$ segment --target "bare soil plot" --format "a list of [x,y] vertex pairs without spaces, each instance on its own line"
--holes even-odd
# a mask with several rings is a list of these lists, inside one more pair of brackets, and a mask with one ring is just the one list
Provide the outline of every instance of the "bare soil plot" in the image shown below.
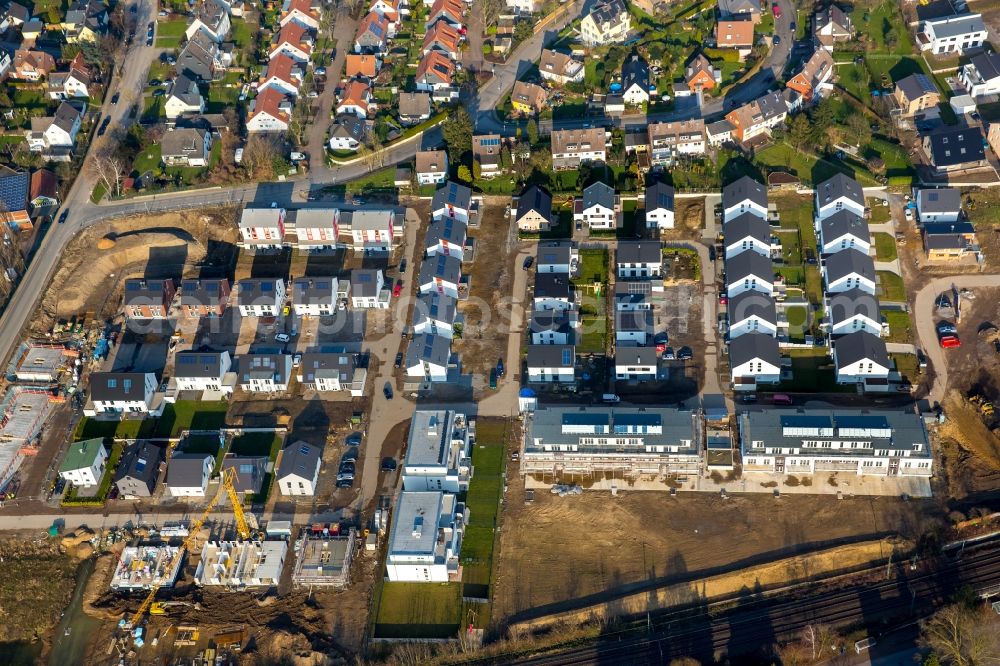
[[702,197],[696,198],[675,198],[675,224],[674,229],[660,231],[660,239],[665,241],[674,240],[691,240],[700,238],[704,227],[705,201]]

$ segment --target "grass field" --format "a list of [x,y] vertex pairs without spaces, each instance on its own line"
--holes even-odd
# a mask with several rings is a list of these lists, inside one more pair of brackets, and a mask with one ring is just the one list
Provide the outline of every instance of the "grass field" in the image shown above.
[[890,353],[890,357],[894,363],[896,369],[902,376],[906,380],[913,384],[917,382],[919,378],[919,363],[915,354],[895,353]]
[[245,433],[234,438],[230,443],[229,452],[234,454],[248,456],[268,456],[271,461],[275,460],[284,440],[283,434],[263,432]]
[[463,540],[461,555],[463,566],[464,597],[488,598],[492,571],[494,543],[500,500],[503,490],[504,453],[507,436],[506,420],[480,420],[477,424],[477,441],[472,453],[474,472],[465,500],[469,513],[469,520]]
[[903,280],[900,276],[895,273],[884,271],[877,271],[878,291],[878,296],[883,300],[901,302],[906,300],[906,295]]
[[878,261],[894,261],[897,257],[897,250],[895,238],[891,234],[883,232],[873,234],[876,251],[876,257]]
[[151,172],[156,173],[160,171],[162,155],[160,144],[154,144],[138,152],[133,161],[133,171],[136,176],[140,176],[147,172]]
[[214,430],[224,426],[228,403],[221,401],[216,402],[204,401],[178,401],[172,404],[167,404],[161,417],[141,420],[107,421],[85,418],[79,422],[74,434],[77,440],[99,437],[112,437],[126,439],[157,437],[176,437],[184,430]]
[[843,173],[856,179],[864,185],[877,185],[875,178],[860,166],[849,164],[834,158],[820,158],[807,152],[796,149],[786,143],[776,143],[758,152],[754,159],[755,163],[762,166],[787,170],[800,178],[805,183],[817,183],[827,179],[838,173]]
[[912,321],[910,315],[906,312],[895,310],[882,310],[881,315],[885,319],[889,326],[889,335],[886,339],[886,342],[897,343],[910,343],[913,339]]
[[786,256],[786,268],[778,271],[791,283],[801,285],[804,289],[806,297],[813,304],[822,304],[822,281],[818,266],[810,264],[801,264],[806,250],[811,250],[815,257],[817,245],[815,230],[813,224],[813,202],[810,196],[785,195],[772,198],[781,216],[782,240],[788,237],[796,239],[796,244]]
[[166,48],[170,49],[179,47],[181,42],[184,37],[187,25],[185,19],[174,19],[158,22],[156,26],[156,33],[155,46],[158,48]]
[[376,621],[375,637],[414,638],[453,638],[462,623],[462,585],[458,583],[418,583],[384,582]]
[[607,284],[609,278],[608,275],[609,265],[608,252],[604,249],[584,249],[579,252],[580,258],[580,265],[578,276],[573,279],[574,284],[591,284],[595,282],[599,282]]
[[825,348],[815,348],[813,349],[792,349],[787,352],[790,358],[793,378],[789,381],[783,382],[777,385],[775,391],[804,392],[853,392],[857,389],[853,386],[844,386],[837,384],[834,365]]

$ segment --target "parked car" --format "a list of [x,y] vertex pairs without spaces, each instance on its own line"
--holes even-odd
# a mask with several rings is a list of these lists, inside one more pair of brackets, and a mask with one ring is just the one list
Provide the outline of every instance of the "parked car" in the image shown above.
[[109,117],[105,117],[98,130],[98,136],[103,136],[106,132],[107,128],[111,121],[110,115]]
[[275,335],[275,341],[283,343],[288,343],[290,340],[290,336],[284,333],[279,333]]
[[946,321],[942,321],[937,324],[937,330],[939,335],[944,335],[953,334],[957,333],[957,329],[953,323]]
[[666,347],[663,353],[663,358],[666,360],[671,360],[675,359],[675,353],[673,347]]
[[489,376],[489,386],[491,390],[496,390],[498,385],[498,376],[496,368],[491,368]]
[[120,98],[120,93],[116,92],[113,96],[111,100],[112,105],[117,105],[118,102]]
[[397,469],[398,465],[397,461],[394,458],[388,457],[382,459],[381,466],[382,471],[394,471]]
[[345,438],[344,443],[347,446],[360,446],[362,442],[362,434],[358,431],[353,432]]
[[65,222],[68,216],[69,211],[68,210],[64,210],[59,217],[57,221],[58,224],[66,223]]
[[684,346],[678,352],[677,356],[678,360],[689,360],[693,359],[693,352],[690,347]]
[[774,394],[772,397],[773,404],[778,405],[792,405],[792,400],[790,396],[786,394]]
[[404,258],[400,261],[398,270],[401,275],[405,273],[407,264],[407,260]]
[[957,336],[951,335],[945,335],[940,338],[940,346],[943,348],[957,348],[961,346],[961,341]]
[[908,207],[904,209],[904,216],[907,221],[912,221],[913,219],[913,212],[911,208]]
[[393,297],[398,297],[401,295],[402,285],[402,280],[397,280],[394,285],[392,293]]
[[394,363],[394,368],[400,368],[402,364],[403,360],[403,354],[404,353],[400,352],[396,354],[396,355]]
[[314,70],[315,75],[320,76],[325,76],[326,72],[326,69],[322,67],[319,67]]
[[338,479],[336,483],[336,488],[351,488],[353,485],[353,478],[349,479]]
[[497,360],[496,370],[499,377],[503,377],[505,374],[505,368],[502,357]]
[[776,45],[780,44],[781,40],[779,35],[774,35],[773,40],[773,44]]
[[295,354],[293,357],[293,367],[299,367],[301,363],[302,358],[302,354]]
[[719,304],[722,305],[727,305],[728,303],[728,295],[724,293],[719,295]]
[[531,268],[534,262],[534,257],[528,255],[525,259],[522,265],[523,270],[527,270]]
[[393,391],[391,386],[387,381],[384,386],[383,391],[384,395],[387,400],[393,400]]

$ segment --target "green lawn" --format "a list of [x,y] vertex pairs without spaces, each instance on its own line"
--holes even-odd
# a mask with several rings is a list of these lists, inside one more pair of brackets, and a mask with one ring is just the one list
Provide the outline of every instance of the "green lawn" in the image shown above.
[[417,583],[383,582],[381,592],[381,597],[376,618],[375,637],[410,638],[453,638],[462,623],[462,585],[458,583]]
[[869,222],[871,224],[880,224],[889,222],[891,218],[891,214],[889,206],[884,206],[874,199],[868,200],[868,204],[872,212]]
[[124,449],[124,442],[116,442],[111,445],[109,457],[96,494],[94,497],[82,498],[76,498],[76,487],[72,487],[60,503],[66,505],[80,504],[89,505],[100,505],[104,503],[111,489],[115,471]]
[[147,172],[158,173],[160,170],[162,157],[161,152],[162,149],[160,144],[154,144],[149,146],[144,150],[139,151],[135,157],[133,163],[133,171],[137,177]]
[[580,329],[581,333],[577,341],[576,350],[577,354],[603,354],[607,351],[608,328],[610,323],[606,317],[600,316],[582,316],[580,320]]
[[602,283],[606,285],[609,279],[609,261],[607,249],[584,249],[579,251],[580,259],[580,266],[578,276],[573,279],[574,284],[591,284],[597,282]]
[[803,392],[811,393],[818,392],[853,392],[857,389],[853,386],[842,386],[837,384],[834,365],[825,348],[815,348],[813,349],[792,349],[787,352],[791,360],[792,380],[778,384],[774,391]]
[[885,319],[889,326],[889,335],[886,339],[887,342],[898,343],[910,343],[913,339],[912,321],[910,315],[906,312],[895,310],[882,310],[881,315]]
[[469,521],[463,540],[461,555],[463,566],[463,583],[467,586],[464,596],[485,598],[489,596],[489,587],[491,579],[495,535],[499,505],[503,490],[504,453],[507,436],[506,422],[501,420],[480,420],[477,424],[477,441],[472,453],[474,472],[464,501],[469,510]]
[[851,17],[858,34],[867,36],[869,44],[868,51],[889,54],[905,55],[913,52],[913,45],[907,29],[897,5],[890,0],[866,0],[856,4]]
[[758,152],[753,161],[760,166],[789,171],[800,178],[805,184],[821,182],[838,173],[843,173],[855,178],[864,185],[876,185],[876,179],[860,165],[855,165],[833,158],[819,158],[803,150],[798,150],[785,143],[776,143]]
[[879,285],[878,292],[879,298],[885,301],[904,302],[906,299],[906,295],[903,280],[898,274],[887,271],[877,271],[877,280]]
[[184,430],[215,430],[224,426],[228,403],[223,401],[178,401],[166,404],[162,417],[142,420],[107,421],[85,418],[79,422],[75,432],[76,441],[98,437],[111,437],[123,439],[176,437]]
[[284,436],[279,433],[260,432],[256,433],[245,433],[234,438],[230,443],[229,452],[237,455],[250,456],[268,456],[271,461],[275,460],[284,440]]
[[817,265],[802,263],[807,249],[815,256],[817,243],[813,220],[813,202],[811,197],[794,195],[779,195],[772,198],[780,214],[781,231],[777,233],[782,240],[784,250],[787,239],[791,244],[785,253],[785,267],[779,267],[778,273],[785,277],[789,284],[802,286],[806,297],[811,303],[818,304],[822,303],[822,279]]
[[8,94],[14,107],[28,110],[47,109],[49,105],[49,101],[46,97],[44,89],[36,89],[17,86],[8,86]]
[[906,380],[914,385],[919,379],[920,372],[918,359],[915,354],[895,353],[890,353],[890,358],[893,360],[895,368],[902,376]]
[[207,94],[205,98],[206,113],[222,113],[227,108],[237,106],[239,102],[239,98],[241,87],[238,83],[228,83],[224,81],[214,82],[208,86]]
[[251,43],[254,38],[251,28],[243,18],[235,17],[231,19],[232,30],[229,38],[234,42],[237,48],[242,49]]
[[150,121],[154,122],[160,120],[165,119],[165,96],[155,97],[150,96],[145,98],[144,104],[145,104],[142,116],[143,121]]
[[157,22],[155,44],[156,48],[166,48],[171,49],[179,47],[183,38],[184,38],[187,25],[186,20],[181,18]]
[[894,236],[888,233],[882,232],[878,232],[873,235],[876,252],[876,257],[878,261],[894,261],[897,257],[897,248]]

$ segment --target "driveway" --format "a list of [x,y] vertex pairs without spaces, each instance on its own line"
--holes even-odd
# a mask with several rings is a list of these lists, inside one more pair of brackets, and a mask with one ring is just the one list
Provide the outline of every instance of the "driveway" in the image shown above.
[[324,173],[326,157],[326,143],[335,91],[343,75],[347,54],[357,29],[357,21],[351,17],[347,4],[338,7],[336,21],[332,36],[338,46],[333,62],[326,67],[326,84],[323,92],[317,100],[315,116],[308,131],[307,142],[310,165],[310,180],[316,183],[316,178]]

